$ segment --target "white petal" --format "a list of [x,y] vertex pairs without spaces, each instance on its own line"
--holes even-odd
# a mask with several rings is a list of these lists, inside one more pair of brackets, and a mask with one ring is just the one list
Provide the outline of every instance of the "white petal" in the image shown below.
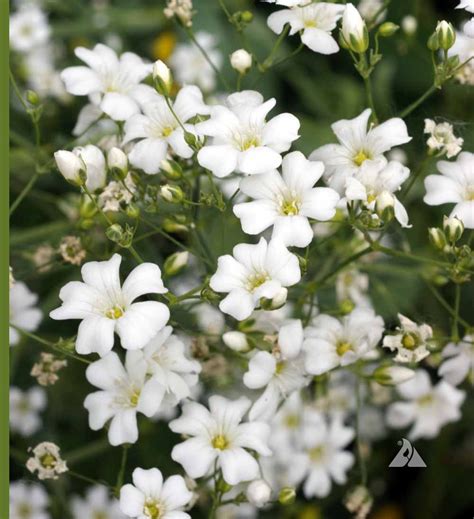
[[116,92],[109,92],[104,95],[100,105],[103,111],[114,120],[119,121],[124,121],[138,113],[139,108],[135,101],[130,96]]
[[127,443],[135,443],[138,439],[138,430],[136,412],[133,408],[121,411],[114,416],[111,421],[108,433],[108,438],[111,445],[115,446]]
[[238,154],[238,170],[243,173],[248,174],[256,174],[268,172],[268,171],[279,167],[282,160],[280,154],[275,151],[271,148],[266,146],[256,146],[258,147],[253,147]]
[[440,205],[446,203],[457,203],[462,201],[459,184],[452,179],[448,177],[440,175],[430,175],[425,178],[424,184],[427,192],[423,200],[429,205]]
[[167,289],[164,287],[161,276],[161,271],[158,265],[150,263],[144,263],[134,268],[123,284],[122,291],[127,303],[131,303],[137,298],[146,294],[162,294],[167,292]]
[[459,218],[467,229],[474,229],[474,200],[466,201],[457,204],[452,211],[450,215],[451,217],[455,216]]
[[225,313],[230,315],[240,321],[248,318],[254,310],[255,306],[251,296],[245,289],[234,289],[220,302],[219,306],[220,310]]
[[231,485],[236,485],[241,482],[255,480],[259,475],[259,467],[257,461],[248,452],[241,448],[223,450],[219,457],[219,460],[224,480]]
[[335,39],[328,33],[324,31],[317,28],[308,28],[303,31],[301,39],[304,44],[313,51],[319,53],[326,55],[333,54],[339,51],[339,47]]
[[122,258],[119,254],[115,254],[107,261],[95,261],[89,262],[83,265],[81,272],[84,282],[101,293],[108,295],[111,299],[117,297],[121,294],[120,280],[119,271]]
[[276,362],[275,357],[268,352],[258,351],[249,362],[248,371],[244,374],[243,379],[244,384],[251,389],[257,389],[266,386],[270,381],[275,373],[276,367]]
[[[292,142],[299,138],[298,132],[300,127],[300,122],[294,115],[287,113],[283,113],[271,119],[264,127],[262,135],[262,143],[280,153],[288,150]],[[274,168],[268,168],[264,171],[267,171]]]
[[233,146],[227,145],[211,145],[203,147],[199,152],[197,156],[199,164],[203,167],[208,169],[216,176],[220,178],[225,177],[236,170],[237,166],[238,152]]
[[261,395],[254,403],[249,413],[249,419],[252,421],[258,420],[265,421],[270,421],[274,416],[277,410],[282,396],[275,382],[270,382],[263,393]]
[[144,385],[140,395],[137,407],[137,411],[142,413],[149,418],[156,414],[158,411],[165,394],[165,387],[156,378],[152,378]]
[[101,91],[102,86],[99,78],[95,72],[84,66],[76,66],[74,67],[69,67],[62,71],[61,78],[65,85],[66,90],[70,93],[77,96],[88,95],[92,93]]
[[166,506],[167,510],[172,510],[183,507],[191,501],[193,494],[187,488],[183,477],[176,475],[169,477],[165,482],[161,494],[161,498]]
[[300,319],[296,319],[281,327],[278,336],[278,344],[282,354],[285,359],[292,359],[298,356],[301,350],[303,341],[303,328]]
[[166,141],[155,138],[147,138],[135,144],[135,145],[129,155],[129,159],[131,164],[136,167],[143,170],[146,174],[155,174],[159,172],[161,163],[166,157],[168,146]]
[[211,277],[210,284],[212,289],[218,292],[229,292],[234,289],[241,288],[247,276],[247,271],[245,267],[230,255],[225,255],[218,258],[218,267],[216,273]]
[[199,478],[205,476],[210,470],[216,457],[216,452],[204,439],[199,437],[189,439],[175,446],[172,451],[171,456],[173,460],[181,464],[188,475],[192,478]]
[[123,513],[130,517],[139,517],[143,512],[144,507],[145,503],[145,498],[142,492],[130,484],[127,484],[122,487],[120,491],[120,508]]
[[137,468],[133,471],[132,477],[134,485],[147,497],[158,499],[161,494],[163,483],[163,477],[161,472],[158,468],[153,468],[148,470]]
[[100,391],[89,394],[84,401],[84,408],[88,410],[89,414],[89,427],[94,431],[102,429],[107,421],[111,419],[115,414],[114,405],[114,398],[113,394],[105,391]]
[[114,321],[99,315],[91,315],[83,320],[79,326],[75,347],[77,352],[81,354],[88,354],[96,351],[101,356],[103,356],[112,350],[114,343],[114,329],[115,325]]
[[266,257],[266,262],[267,270],[271,277],[281,282],[282,286],[287,287],[295,284],[301,279],[301,274],[298,260],[296,256],[290,253],[282,243],[277,240],[271,240],[268,246]]
[[368,137],[369,148],[374,155],[382,154],[394,147],[410,142],[411,138],[408,134],[407,126],[403,120],[399,118],[392,118],[376,127],[369,132]]
[[117,380],[128,377],[119,357],[115,352],[110,352],[101,359],[90,364],[86,370],[86,377],[89,383],[103,390],[108,390],[114,388]]
[[314,236],[314,233],[306,217],[301,215],[295,215],[293,216],[278,216],[275,221],[273,230],[272,239],[281,241],[286,246],[305,247],[310,244]]
[[316,187],[304,195],[303,202],[301,208],[301,213],[308,217],[323,221],[331,220],[335,214],[337,205],[340,199],[339,194],[334,189],[323,187]]
[[[268,200],[258,200],[246,203],[236,204],[233,209],[234,214],[241,220],[242,229],[245,233],[253,235],[258,234],[262,232],[274,223],[278,213],[276,211],[274,203]],[[262,175],[257,176],[248,178],[257,178]]]

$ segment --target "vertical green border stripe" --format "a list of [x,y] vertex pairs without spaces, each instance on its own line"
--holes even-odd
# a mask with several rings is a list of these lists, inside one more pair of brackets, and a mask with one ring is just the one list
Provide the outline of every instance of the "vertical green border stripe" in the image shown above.
[[9,198],[8,194],[9,186],[9,83],[8,67],[9,63],[9,39],[8,35],[9,11],[8,0],[0,0],[0,142],[0,209],[1,213],[0,232],[0,307],[1,311],[0,370],[0,519],[9,519],[9,428],[8,422],[9,392],[9,346],[8,331],[9,313],[8,306],[9,288],[9,275],[8,271],[9,263],[9,221],[8,210]]

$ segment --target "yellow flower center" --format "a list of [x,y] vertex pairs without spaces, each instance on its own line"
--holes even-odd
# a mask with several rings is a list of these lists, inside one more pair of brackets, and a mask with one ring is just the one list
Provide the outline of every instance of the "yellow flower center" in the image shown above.
[[216,449],[220,450],[224,450],[228,447],[229,443],[225,436],[224,436],[220,434],[215,436],[212,440],[212,446]]
[[163,137],[167,137],[175,130],[171,127],[164,127],[162,131],[162,135]]
[[270,279],[267,273],[265,272],[258,272],[260,273],[255,273],[248,278],[247,283],[247,289],[251,292],[252,292],[262,285],[267,281]]
[[352,345],[350,343],[343,341],[342,341],[338,343],[336,347],[336,351],[339,356],[343,356],[344,354],[352,349]]
[[418,338],[415,334],[411,333],[405,333],[402,338],[402,343],[403,347],[409,350],[413,350],[414,349],[418,346],[419,342]]
[[47,453],[40,458],[40,462],[43,467],[46,468],[53,468],[56,466],[57,462],[56,458],[52,455],[49,453]]
[[144,507],[144,512],[145,516],[150,518],[151,519],[159,519],[162,515],[161,509],[160,508],[157,502],[152,500],[147,500]]
[[105,316],[110,319],[118,319],[123,316],[124,312],[124,309],[118,305],[115,305],[115,306],[109,309],[105,312]]
[[316,21],[311,19],[309,19],[304,21],[304,27],[307,28],[316,28],[317,26]]
[[300,420],[298,415],[288,415],[285,419],[285,424],[288,428],[292,429],[296,429],[299,426]]
[[243,140],[241,146],[241,151],[243,151],[247,150],[252,147],[256,147],[260,145],[260,140],[255,136],[251,136],[253,137],[248,137]]
[[102,511],[96,511],[94,514],[93,519],[109,519],[109,517],[107,513]]
[[279,361],[278,363],[277,361],[275,372],[277,374],[281,374],[285,367],[285,362],[283,361]]
[[375,194],[369,194],[367,198],[367,202],[370,203],[374,202],[376,199],[377,198]]
[[319,461],[322,459],[324,452],[324,448],[323,446],[320,446],[310,449],[309,454],[310,459],[315,462]]
[[299,204],[297,200],[293,199],[289,200],[284,200],[281,205],[281,212],[282,214],[287,216],[291,216],[299,214]]
[[418,399],[417,401],[420,406],[426,406],[430,405],[433,401],[433,396],[430,394],[428,394]]
[[18,517],[22,518],[23,519],[30,519],[32,514],[32,512],[31,508],[28,504],[24,503],[23,503],[18,506],[17,511]]
[[367,152],[363,150],[360,150],[353,158],[353,162],[358,166],[360,166],[367,160],[371,158],[371,155]]

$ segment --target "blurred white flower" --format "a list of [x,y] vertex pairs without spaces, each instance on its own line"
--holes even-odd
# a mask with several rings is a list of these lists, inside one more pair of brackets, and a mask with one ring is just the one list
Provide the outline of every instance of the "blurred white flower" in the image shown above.
[[386,18],[387,11],[384,7],[384,0],[362,0],[357,4],[357,9],[363,18],[368,22],[379,24]]
[[370,307],[371,305],[368,295],[369,283],[369,278],[368,274],[363,273],[354,268],[340,272],[336,279],[336,294],[338,302],[342,303],[346,301],[350,301],[357,306]]
[[39,414],[46,408],[47,400],[46,393],[42,388],[36,387],[23,391],[16,387],[10,387],[9,400],[10,416],[9,414],[10,428],[13,433],[17,433],[24,437],[28,437],[34,434],[41,428],[42,422]]
[[[9,320],[10,324],[27,331],[32,332],[38,328],[43,316],[42,311],[36,307],[38,296],[29,290],[27,286],[23,282],[17,281],[10,287],[9,298],[9,303],[10,307],[9,314]],[[9,332],[9,341],[11,346],[18,344],[20,340],[20,333],[10,325]]]
[[403,31],[406,35],[411,35],[415,34],[418,28],[418,21],[416,17],[412,15],[407,15],[402,18],[401,23],[401,27]]
[[456,7],[456,9],[464,9],[468,11],[469,12],[474,13],[474,0],[460,0],[460,2]]
[[38,6],[32,5],[24,5],[10,16],[9,31],[10,45],[12,49],[19,52],[26,53],[33,51],[37,48],[46,44],[50,37],[51,30],[49,26],[47,18],[43,11]]
[[[474,85],[474,28],[473,30],[473,34],[469,35],[464,32],[458,31],[456,34],[456,40],[453,46],[448,50],[448,57],[459,56],[460,63],[468,62],[456,72],[456,77],[461,84]],[[467,28],[472,28],[470,24]]]
[[396,362],[411,363],[420,361],[429,355],[429,351],[427,348],[429,344],[428,340],[433,337],[432,328],[426,324],[417,325],[417,324],[401,314],[397,314],[402,327],[397,328],[397,334],[393,335],[386,335],[383,340],[383,346],[388,348],[392,351],[396,351],[397,353],[394,359]]
[[47,492],[38,484],[21,481],[11,482],[9,488],[9,519],[50,519],[51,515],[47,511],[49,504],[49,500]]
[[108,489],[104,486],[100,485],[96,485],[88,488],[84,498],[74,496],[71,500],[71,508],[73,519],[125,519],[124,513],[121,513],[118,500],[109,496]]
[[262,95],[255,91],[248,90],[232,94],[227,97],[226,106],[219,105],[210,107],[210,119],[196,125],[196,129],[201,134],[212,138],[211,142],[206,144],[198,153],[198,161],[201,166],[210,170],[216,177],[224,177],[234,172],[249,174],[263,173],[280,166],[282,161],[281,154],[289,149],[292,142],[299,137],[298,132],[300,125],[298,120],[294,115],[287,113],[280,114],[266,123],[266,116],[276,104],[275,98],[265,102]]
[[272,490],[268,483],[262,479],[258,479],[251,482],[248,486],[246,492],[246,496],[249,502],[250,503],[259,508],[264,506],[270,501]]
[[167,290],[162,283],[160,267],[151,263],[143,263],[135,268],[121,286],[119,270],[122,257],[115,253],[109,261],[95,261],[84,264],[81,270],[83,282],[74,281],[66,284],[61,290],[59,296],[63,304],[50,313],[50,318],[58,320],[77,319],[81,320],[78,331],[76,343],[76,351],[81,354],[96,352],[103,356],[111,350],[114,344],[114,331],[119,335],[122,346],[126,349],[141,349],[166,325],[169,318],[169,309],[162,303],[155,301],[134,302],[138,297],[148,294],[165,294]]
[[461,151],[464,140],[455,136],[452,125],[446,122],[436,124],[435,120],[425,119],[425,124],[424,133],[430,135],[427,141],[427,145],[430,151],[436,152],[441,155],[445,154],[448,159],[456,156]]
[[262,456],[270,456],[271,452],[267,444],[270,433],[270,426],[264,422],[252,421],[242,423],[242,419],[251,406],[251,401],[244,397],[232,401],[217,395],[209,397],[209,410],[201,404],[193,402],[185,403],[181,417],[169,423],[169,427],[173,432],[191,437],[174,447],[171,455],[173,460],[181,464],[189,476],[193,478],[199,478],[208,474],[215,466],[222,471],[223,478],[229,485],[235,485],[241,482],[254,480],[259,477],[260,471],[258,463],[249,450],[253,451]]
[[459,343],[448,343],[445,347],[442,352],[443,361],[438,371],[439,376],[440,376],[452,385],[458,385],[468,378],[469,383],[474,384],[474,336],[467,334]]

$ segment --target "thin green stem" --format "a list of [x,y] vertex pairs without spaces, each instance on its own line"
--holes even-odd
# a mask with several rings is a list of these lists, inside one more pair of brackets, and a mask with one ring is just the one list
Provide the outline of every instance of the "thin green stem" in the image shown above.
[[175,112],[172,105],[169,97],[164,95],[166,103],[170,111],[175,119],[176,120],[183,131],[185,133],[187,133],[187,131],[184,126],[180,119]]
[[108,488],[112,489],[113,487],[102,481],[96,480],[83,475],[74,471],[68,470],[68,475],[85,482],[95,485],[107,486]]
[[459,331],[458,327],[460,307],[461,292],[461,288],[459,283],[455,283],[455,295],[454,312],[452,328],[452,334],[454,342],[458,342],[460,337],[459,336]]
[[30,179],[23,189],[17,197],[11,206],[9,210],[9,215],[11,216],[21,203],[24,199],[29,193],[36,183],[40,175],[37,171]]
[[[443,297],[439,292],[433,285],[426,281],[426,285],[440,304],[445,308],[452,317],[455,317],[456,313],[455,311],[447,301]],[[463,319],[458,315],[457,320],[462,326],[468,330],[473,328],[473,326]]]
[[120,495],[120,490],[124,483],[125,471],[127,462],[128,452],[130,445],[125,443],[122,447],[122,453],[120,466],[115,487],[115,493],[117,497]]
[[366,92],[367,100],[368,104],[372,111],[372,118],[374,123],[378,125],[378,118],[373,97],[372,84],[369,76],[363,78]]
[[286,24],[283,30],[280,34],[275,43],[272,49],[267,57],[259,67],[259,70],[263,73],[267,71],[273,64],[273,60],[275,55],[282,43],[289,33],[290,29],[290,25]]
[[356,424],[357,446],[358,455],[359,467],[361,478],[361,484],[366,487],[367,483],[367,470],[361,437],[360,418],[362,406],[362,388],[359,376],[357,380],[356,395]]
[[398,117],[403,118],[407,117],[410,114],[415,110],[437,90],[436,84],[434,84],[416,100],[411,104],[399,113]]

